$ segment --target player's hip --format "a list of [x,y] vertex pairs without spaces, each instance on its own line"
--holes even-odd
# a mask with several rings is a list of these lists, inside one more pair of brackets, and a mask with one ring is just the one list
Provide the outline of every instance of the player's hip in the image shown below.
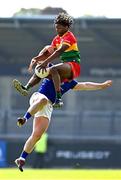
[[30,99],[30,105],[31,105],[37,102],[37,101],[41,101],[44,97],[47,101],[46,105],[45,105],[40,109],[38,111],[34,116],[37,117],[44,117],[48,118],[49,122],[50,121],[53,110],[53,107],[51,102],[50,101],[45,95],[38,92],[34,92],[36,93],[33,93]]

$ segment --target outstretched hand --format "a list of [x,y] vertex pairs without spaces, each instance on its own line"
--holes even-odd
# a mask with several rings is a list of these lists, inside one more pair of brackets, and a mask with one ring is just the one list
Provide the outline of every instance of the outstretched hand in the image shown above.
[[30,63],[28,70],[30,72],[32,72],[33,68],[33,67],[36,63],[36,60],[33,58]]
[[103,83],[102,84],[102,89],[104,89],[108,87],[112,86],[112,80],[108,80]]
[[40,65],[39,64],[37,68],[39,72],[41,70],[42,70],[42,74],[43,73],[47,71],[46,68],[48,63],[44,61],[44,63],[43,61]]

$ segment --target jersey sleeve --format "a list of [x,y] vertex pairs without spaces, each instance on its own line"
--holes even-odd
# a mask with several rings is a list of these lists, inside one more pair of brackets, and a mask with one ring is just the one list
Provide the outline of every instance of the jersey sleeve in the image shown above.
[[51,45],[55,50],[56,46],[56,37],[52,40]]
[[66,44],[70,46],[76,43],[77,42],[76,39],[72,33],[68,33],[63,39],[63,44]]
[[75,80],[71,80],[73,81],[69,82],[70,84],[70,89],[72,89],[79,83]]
[[61,93],[63,94],[70,90],[71,89],[72,89],[76,86],[78,82],[75,80],[73,80],[69,82],[65,82],[62,86],[61,84]]

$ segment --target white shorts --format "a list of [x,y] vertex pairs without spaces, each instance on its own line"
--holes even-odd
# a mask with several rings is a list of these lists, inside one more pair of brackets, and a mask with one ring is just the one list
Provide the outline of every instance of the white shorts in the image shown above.
[[43,99],[43,98],[47,99],[48,102],[47,103],[43,108],[34,115],[35,117],[39,117],[42,116],[48,118],[49,122],[51,120],[51,116],[53,111],[53,107],[51,103],[47,97],[45,95],[38,92],[35,92],[35,94],[34,92],[30,98],[30,102],[29,100],[30,105],[31,105],[37,101]]

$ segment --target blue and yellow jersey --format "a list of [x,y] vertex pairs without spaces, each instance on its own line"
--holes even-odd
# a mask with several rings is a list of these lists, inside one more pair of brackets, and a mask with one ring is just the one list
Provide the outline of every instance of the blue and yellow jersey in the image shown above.
[[[52,105],[55,101],[56,97],[56,93],[54,85],[52,80],[46,79],[45,78],[42,82],[42,83],[39,88],[38,92],[40,92],[40,93],[45,95],[52,103]],[[67,82],[62,83],[61,87],[61,91],[62,95],[71,89],[72,89],[76,86],[78,82],[75,80],[71,80],[73,81]]]

